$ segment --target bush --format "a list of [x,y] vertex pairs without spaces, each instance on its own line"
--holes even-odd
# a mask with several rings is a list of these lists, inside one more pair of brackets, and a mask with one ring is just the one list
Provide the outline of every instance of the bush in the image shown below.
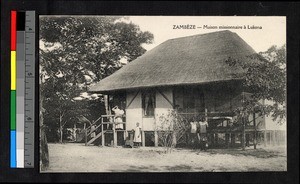
[[189,125],[187,121],[174,110],[169,110],[167,114],[166,115],[162,114],[159,118],[158,125],[156,126],[156,130],[158,133],[159,145],[163,146],[165,149],[166,153],[171,153],[172,149],[176,147],[176,145],[181,143],[184,141],[184,137],[189,129]]

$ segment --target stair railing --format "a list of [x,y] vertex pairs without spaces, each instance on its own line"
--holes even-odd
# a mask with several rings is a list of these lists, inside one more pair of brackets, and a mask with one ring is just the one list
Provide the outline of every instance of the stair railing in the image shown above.
[[[92,130],[90,130],[88,134],[88,130],[91,129],[92,126],[91,124],[88,128],[85,129],[85,145],[87,146],[88,139],[87,141],[88,136],[89,136],[94,132],[100,128],[102,124],[102,122],[100,122],[100,124],[96,126],[94,130],[90,131]],[[102,117],[100,116],[97,120],[93,122],[93,124],[97,123]]]

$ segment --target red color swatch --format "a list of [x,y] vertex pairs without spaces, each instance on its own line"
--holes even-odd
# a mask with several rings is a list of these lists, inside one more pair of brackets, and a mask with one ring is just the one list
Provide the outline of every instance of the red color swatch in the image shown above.
[[15,11],[11,11],[11,51],[16,51],[16,22],[17,12]]

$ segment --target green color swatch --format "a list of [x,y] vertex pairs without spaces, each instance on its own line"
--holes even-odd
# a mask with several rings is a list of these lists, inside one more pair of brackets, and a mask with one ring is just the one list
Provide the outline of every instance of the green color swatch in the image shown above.
[[16,90],[11,90],[11,96],[10,111],[10,124],[11,130],[16,130]]

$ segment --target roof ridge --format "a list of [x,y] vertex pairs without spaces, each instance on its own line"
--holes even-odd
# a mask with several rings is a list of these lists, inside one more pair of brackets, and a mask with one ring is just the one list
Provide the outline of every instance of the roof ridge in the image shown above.
[[244,59],[245,56],[255,53],[255,52],[237,33],[226,30],[218,31],[177,38],[173,39],[166,41],[155,47],[128,64],[124,66],[113,74],[103,79],[88,90],[101,92],[108,91],[114,91],[122,89],[131,89],[141,87],[149,87],[171,85],[202,84],[215,81],[232,80],[236,79],[236,74],[241,74],[244,72],[239,68],[235,67],[231,67],[224,62],[229,57],[237,59]]
[[165,41],[165,42],[173,40],[181,39],[185,38],[194,37],[202,36],[210,34],[214,34],[224,32],[229,32],[235,34],[237,34],[229,30],[221,30],[223,31],[218,31],[212,32],[204,33],[193,35],[180,37],[174,38],[169,39]]

